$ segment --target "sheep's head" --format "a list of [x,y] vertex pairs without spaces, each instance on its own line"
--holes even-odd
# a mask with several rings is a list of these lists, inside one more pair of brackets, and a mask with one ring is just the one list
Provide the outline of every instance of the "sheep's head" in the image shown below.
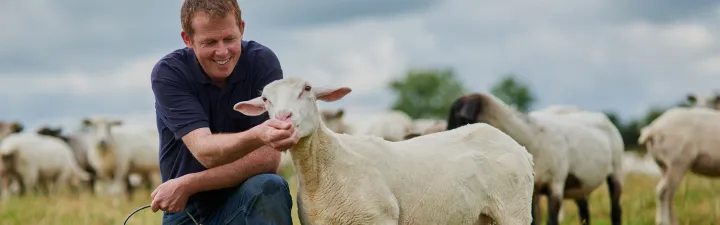
[[319,126],[321,119],[317,105],[316,100],[331,102],[339,100],[352,91],[347,87],[333,88],[312,86],[309,82],[297,77],[290,77],[274,81],[266,85],[262,91],[262,95],[253,99],[236,103],[232,109],[249,116],[257,116],[267,112],[271,118],[290,122],[297,127],[301,137],[307,136]]
[[2,139],[7,136],[13,133],[18,133],[22,132],[23,128],[22,124],[18,122],[11,122],[13,123],[7,122],[0,122],[0,139]]
[[344,111],[343,109],[339,109],[335,110],[322,110],[321,113],[321,117],[323,121],[324,124],[330,129],[337,133],[348,133],[347,128],[342,119],[343,119]]
[[122,125],[122,121],[109,119],[109,118],[98,117],[96,118],[87,118],[83,119],[83,126],[87,127],[90,132],[90,144],[92,149],[98,148],[102,151],[107,150],[111,145],[113,141],[111,134],[111,128],[114,126],[118,126]]
[[691,104],[691,106],[696,107],[702,107],[720,110],[720,93],[701,95],[691,93],[686,96],[686,98],[687,102]]
[[462,96],[458,98],[452,103],[449,114],[447,122],[447,130],[451,130],[468,124],[473,124],[479,122],[478,118],[480,113],[481,113],[486,101],[487,101],[485,96],[481,94],[467,94],[469,95]]

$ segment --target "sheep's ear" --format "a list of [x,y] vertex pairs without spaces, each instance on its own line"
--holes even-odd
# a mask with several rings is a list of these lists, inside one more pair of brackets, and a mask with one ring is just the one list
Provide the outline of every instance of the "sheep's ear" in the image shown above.
[[251,116],[256,116],[260,115],[266,111],[266,109],[262,100],[262,97],[256,97],[256,98],[249,100],[236,103],[233,108],[234,110],[246,115]]
[[321,100],[327,102],[333,102],[343,98],[344,96],[348,94],[352,91],[351,88],[345,87],[337,88],[319,87],[315,87],[314,86],[313,91],[317,99],[317,100]]

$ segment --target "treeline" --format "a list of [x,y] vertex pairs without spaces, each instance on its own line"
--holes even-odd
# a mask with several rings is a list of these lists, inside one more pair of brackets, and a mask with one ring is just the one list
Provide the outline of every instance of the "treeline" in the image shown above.
[[[391,108],[405,112],[414,119],[423,118],[430,118],[445,119],[447,115],[447,110],[455,99],[464,94],[468,93],[468,89],[464,87],[463,83],[455,74],[454,70],[450,68],[433,68],[429,69],[411,69],[402,77],[389,83],[389,87],[397,97]],[[496,83],[491,86],[490,92],[507,103],[515,105],[520,111],[529,112],[537,98],[527,83],[523,82],[516,76],[512,74],[507,74]],[[620,120],[616,113],[611,111],[604,112],[619,129],[628,150],[637,150],[637,140],[639,136],[640,129],[662,114],[668,107],[651,107],[643,116],[625,121]],[[686,106],[686,102],[680,102],[677,106]]]

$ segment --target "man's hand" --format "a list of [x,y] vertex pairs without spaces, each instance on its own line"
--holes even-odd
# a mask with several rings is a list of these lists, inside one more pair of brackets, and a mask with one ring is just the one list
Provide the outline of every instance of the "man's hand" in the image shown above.
[[252,132],[254,132],[258,138],[264,142],[268,146],[279,151],[284,151],[291,147],[298,142],[299,138],[299,132],[292,123],[288,122],[281,121],[276,119],[269,119],[263,123],[252,128]]
[[181,177],[166,181],[160,185],[152,192],[151,197],[152,199],[151,208],[153,212],[157,212],[158,210],[162,210],[168,212],[178,212],[183,211],[185,207],[189,197],[192,193],[184,187],[188,186],[183,184],[183,178]]

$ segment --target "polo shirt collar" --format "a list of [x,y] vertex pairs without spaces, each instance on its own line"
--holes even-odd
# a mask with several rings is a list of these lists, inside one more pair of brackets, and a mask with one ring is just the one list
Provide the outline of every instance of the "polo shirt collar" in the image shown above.
[[[242,81],[247,77],[246,73],[239,69],[243,65],[248,65],[245,63],[248,59],[247,51],[248,41],[242,40],[241,45],[241,55],[235,67],[228,78],[228,84],[233,84],[237,82]],[[201,73],[193,75],[197,81],[203,84],[212,84],[210,79],[202,68],[197,59],[195,53],[193,49],[189,49],[191,61],[193,65]]]

